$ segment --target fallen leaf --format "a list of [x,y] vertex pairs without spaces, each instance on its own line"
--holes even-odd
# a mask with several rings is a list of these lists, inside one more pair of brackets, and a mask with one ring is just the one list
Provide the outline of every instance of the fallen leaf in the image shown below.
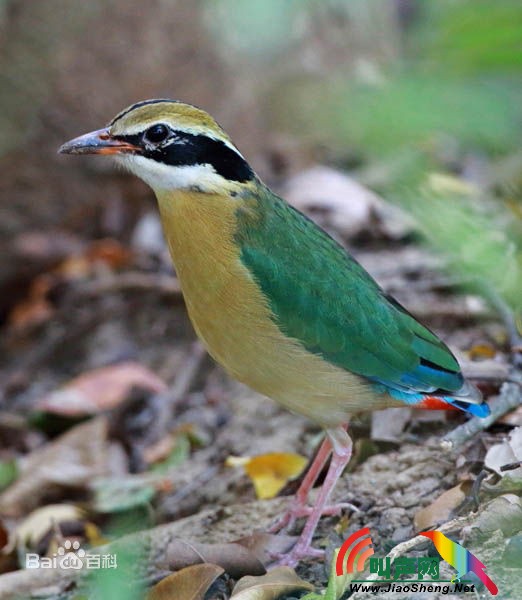
[[517,427],[510,432],[508,440],[498,444],[493,445],[488,451],[485,458],[485,466],[495,471],[502,478],[498,486],[503,489],[519,488],[522,487],[522,465],[515,469],[503,470],[501,467],[522,461],[522,427]]
[[497,420],[496,423],[501,423],[506,425],[510,425],[516,427],[522,426],[522,404],[514,410],[504,415]]
[[160,462],[153,465],[151,469],[154,472],[159,473],[163,473],[175,466],[180,464],[186,460],[190,453],[190,442],[188,436],[184,434],[179,434],[174,437],[174,444],[166,458]]
[[[289,551],[295,544],[298,538],[295,536],[286,535],[282,533],[274,534],[267,533],[263,531],[254,531],[253,533],[233,541],[232,543],[236,543],[241,545],[255,555],[263,565],[267,565],[273,563],[275,556]],[[248,574],[255,574],[253,573],[243,573],[243,575]]]
[[260,560],[249,550],[239,543],[231,543],[209,544],[176,539],[169,544],[165,550],[164,559],[166,568],[177,571],[188,566],[204,562],[218,565],[224,569],[234,580],[247,574],[254,575],[264,574],[266,570]]
[[157,491],[155,486],[145,482],[143,477],[131,475],[122,479],[106,478],[99,478],[91,484],[91,488],[94,492],[94,497],[92,503],[92,508],[98,512],[107,513],[112,513],[123,512],[135,508],[149,504],[155,496]]
[[[103,264],[106,269],[117,269],[129,264],[132,253],[118,242],[111,239],[93,241],[85,250],[77,244],[68,243],[70,251],[76,251],[65,258],[56,266],[36,276],[29,287],[26,297],[14,306],[10,312],[7,321],[10,326],[17,329],[23,329],[45,323],[54,313],[54,307],[48,299],[49,294],[58,284],[79,279],[84,279],[92,275],[97,265]],[[29,255],[36,253],[51,252],[51,258],[54,251],[64,252],[64,247],[53,248],[49,240],[35,233],[32,237],[22,240],[18,250]]]
[[435,527],[449,519],[451,514],[464,500],[469,493],[471,488],[471,483],[466,481],[444,492],[434,501],[426,507],[421,509],[415,514],[414,521],[415,531],[423,531]]
[[427,186],[434,192],[439,194],[450,195],[470,196],[480,193],[476,186],[462,178],[439,172],[430,172],[427,177]]
[[86,258],[93,263],[103,263],[112,269],[119,269],[129,264],[132,257],[132,252],[115,239],[110,238],[106,238],[101,240],[96,240],[90,243],[85,253]]
[[18,470],[16,460],[10,459],[11,460],[0,461],[0,491],[7,487],[17,478],[18,474]]
[[170,455],[175,445],[175,436],[169,434],[164,436],[143,450],[142,455],[146,463],[150,465],[163,461]]
[[189,566],[168,576],[162,580],[151,589],[147,596],[147,600],[204,600],[205,595],[212,584],[224,571],[220,566],[213,564],[206,563]]
[[326,226],[330,226],[348,236],[354,236],[368,230],[375,229],[376,223],[383,232],[393,239],[400,239],[413,230],[413,220],[395,207],[388,204],[374,193],[346,174],[326,166],[315,166],[292,177],[288,181],[283,192],[288,202],[300,210],[310,213],[320,213]]
[[104,537],[100,529],[95,524],[90,522],[85,522],[85,535],[86,539],[90,546],[95,547],[104,545],[110,542],[109,541],[108,538]]
[[31,231],[24,232],[13,238],[10,242],[15,256],[20,258],[20,260],[30,264],[37,264],[41,273],[49,268],[59,264],[68,256],[81,253],[84,247],[84,242],[79,238],[61,230]]
[[112,270],[120,268],[129,264],[132,256],[131,252],[116,240],[108,238],[106,239],[93,241],[89,245],[82,253],[71,256],[67,258],[54,269],[53,273],[58,276],[63,280],[68,281],[79,279],[85,279],[93,274],[97,266],[102,264],[107,268]]
[[314,586],[298,577],[294,570],[288,567],[276,567],[265,575],[259,576],[246,576],[240,579],[234,587],[232,594],[231,599],[236,600],[275,600],[284,594],[289,594],[293,592],[306,590],[313,591]]
[[54,313],[54,309],[48,298],[48,294],[53,284],[52,278],[47,274],[43,274],[36,277],[31,284],[27,296],[13,307],[8,316],[7,322],[10,327],[20,330],[36,326],[48,321]]
[[10,516],[21,516],[39,505],[40,499],[54,487],[75,487],[86,486],[96,477],[109,474],[108,463],[107,423],[105,418],[100,417],[78,425],[46,445],[37,449],[19,461],[20,475],[0,496],[0,513]]
[[281,489],[285,486],[287,482],[297,478],[302,472],[308,463],[308,459],[300,455],[291,453],[268,453],[252,457],[228,457],[225,464],[232,467],[242,466],[253,482],[257,497],[260,499],[266,499],[275,497]]
[[71,523],[83,523],[85,520],[85,512],[77,506],[73,504],[50,504],[35,510],[27,515],[11,533],[9,541],[9,548],[17,548],[20,557],[28,550],[35,551],[44,539],[49,536],[49,538],[43,551],[47,548],[53,531],[58,530],[62,531],[61,526]]
[[65,416],[84,416],[115,408],[127,397],[132,388],[141,388],[157,393],[165,391],[167,387],[164,381],[146,367],[137,362],[129,361],[88,371],[71,380],[61,388],[52,392],[41,399],[36,404],[36,409]]
[[489,343],[484,342],[475,344],[468,350],[468,355],[471,360],[478,360],[491,359],[495,358],[496,354],[496,349]]

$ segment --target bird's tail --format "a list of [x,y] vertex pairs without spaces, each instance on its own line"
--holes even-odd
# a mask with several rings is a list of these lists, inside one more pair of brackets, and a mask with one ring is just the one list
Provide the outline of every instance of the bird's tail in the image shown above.
[[465,381],[462,387],[457,391],[450,395],[440,394],[427,395],[423,403],[426,408],[433,408],[438,401],[439,405],[441,402],[478,417],[484,418],[490,415],[490,408],[483,400],[481,393],[474,385],[467,381]]

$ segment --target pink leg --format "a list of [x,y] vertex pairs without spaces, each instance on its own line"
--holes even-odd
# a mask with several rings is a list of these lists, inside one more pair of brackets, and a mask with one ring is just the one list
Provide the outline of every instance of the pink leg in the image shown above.
[[321,489],[316,503],[296,544],[288,554],[282,557],[278,564],[282,565],[295,566],[301,558],[313,556],[323,556],[324,553],[311,547],[312,539],[316,528],[322,514],[326,506],[330,495],[335,485],[349,461],[352,453],[352,442],[345,429],[341,426],[327,431],[327,432],[333,451],[331,463],[326,477]]
[[306,504],[309,492],[313,487],[325,465],[332,450],[330,439],[326,436],[322,443],[299,488],[286,511],[269,529],[269,533],[275,533],[283,529],[291,527],[297,518],[308,515],[308,508]]

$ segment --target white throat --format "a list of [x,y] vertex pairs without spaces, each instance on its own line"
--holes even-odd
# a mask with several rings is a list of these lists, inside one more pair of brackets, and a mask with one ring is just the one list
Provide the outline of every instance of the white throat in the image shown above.
[[229,188],[231,182],[219,175],[210,164],[175,166],[168,165],[142,156],[129,154],[122,154],[115,157],[117,162],[147,183],[153,190],[194,189],[204,192],[217,192]]

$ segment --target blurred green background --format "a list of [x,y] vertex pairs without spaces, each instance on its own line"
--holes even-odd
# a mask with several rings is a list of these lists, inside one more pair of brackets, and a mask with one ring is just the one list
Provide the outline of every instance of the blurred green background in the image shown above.
[[520,292],[520,255],[522,202],[522,2],[515,0],[241,0],[89,0],[0,0],[0,191],[0,227],[2,260],[0,282],[16,281],[20,271],[20,236],[32,231],[64,231],[88,237],[129,236],[139,215],[154,201],[145,186],[97,161],[73,161],[56,156],[56,148],[65,140],[104,124],[125,105],[149,97],[173,97],[199,105],[215,115],[264,179],[276,188],[287,176],[311,164],[325,163],[345,170],[393,202],[402,204],[418,218],[420,227],[438,247],[452,255],[464,273],[482,274],[516,309]]

